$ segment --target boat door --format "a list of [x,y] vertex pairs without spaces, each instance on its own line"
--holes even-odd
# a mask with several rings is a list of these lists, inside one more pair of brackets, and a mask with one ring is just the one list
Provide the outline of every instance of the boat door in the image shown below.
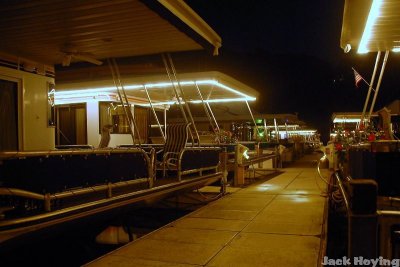
[[0,151],[15,151],[19,150],[19,143],[18,133],[19,129],[18,124],[18,81],[13,81],[0,78]]
[[74,104],[68,105],[56,106],[56,145],[87,145],[87,129],[86,104],[84,103],[82,104]]
[[149,122],[149,110],[150,109],[142,107],[136,106],[134,108],[134,115],[138,129],[140,135],[141,141],[140,139],[141,143],[146,143],[148,142]]

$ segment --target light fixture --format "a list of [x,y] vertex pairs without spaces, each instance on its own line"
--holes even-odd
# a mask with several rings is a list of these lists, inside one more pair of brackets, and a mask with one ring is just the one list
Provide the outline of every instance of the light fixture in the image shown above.
[[344,46],[344,51],[345,53],[349,53],[350,52],[352,47],[351,48],[351,44],[346,44],[345,48]]
[[333,123],[359,123],[361,119],[359,118],[335,118],[333,121]]
[[249,157],[248,152],[249,148],[241,144],[237,144],[236,153],[235,152],[236,158],[237,165],[238,164],[242,164],[243,162],[243,158],[248,159],[249,159]]
[[380,14],[380,9],[382,2],[382,0],[373,0],[366,24],[357,52],[361,54],[370,52],[369,51],[367,47],[367,46],[371,38],[372,33],[372,29],[375,24],[376,21]]
[[[204,100],[204,102],[211,103],[232,102],[247,101],[255,101],[256,98],[245,94],[239,91],[219,82],[215,80],[205,79],[207,80],[194,80],[180,81],[179,84],[180,86],[192,86],[196,84],[199,85],[212,85],[233,93],[236,95],[236,98],[224,98],[212,99]],[[71,89],[70,90],[58,91],[55,94],[55,98],[60,100],[63,99],[63,104],[68,98],[72,99],[81,98],[88,98],[92,97],[95,98],[100,95],[104,96],[109,95],[116,95],[116,87],[97,87],[95,88]],[[145,87],[148,89],[157,88],[164,88],[168,87],[177,86],[178,84],[177,82],[157,82],[159,83],[135,84],[131,84],[124,86],[124,89],[129,90],[139,90]],[[176,103],[176,101],[155,101],[152,105],[171,105]],[[202,100],[191,100],[190,103],[202,103]],[[143,105],[151,105],[146,103],[140,103]]]
[[400,46],[395,46],[392,48],[392,52],[393,52],[397,53],[400,52]]

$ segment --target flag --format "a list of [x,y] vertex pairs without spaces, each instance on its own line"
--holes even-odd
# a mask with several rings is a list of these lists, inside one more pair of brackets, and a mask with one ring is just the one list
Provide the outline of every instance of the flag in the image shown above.
[[355,83],[356,87],[359,87],[359,82],[363,80],[364,80],[360,74],[354,69],[353,68],[355,79]]

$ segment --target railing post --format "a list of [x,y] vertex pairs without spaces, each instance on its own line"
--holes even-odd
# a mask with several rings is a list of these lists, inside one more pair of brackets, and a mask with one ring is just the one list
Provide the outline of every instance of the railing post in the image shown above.
[[235,147],[235,153],[234,172],[234,186],[239,186],[244,185],[244,168],[245,168],[241,161],[240,163],[239,160],[240,156],[241,158],[240,151],[240,146],[238,143]]
[[108,182],[107,187],[107,198],[111,198],[112,196],[112,183],[110,182]]
[[377,184],[374,180],[368,179],[353,179],[349,181],[350,210],[348,217],[348,255],[350,259],[361,257],[368,259],[373,259],[377,258],[377,248],[378,240],[377,236],[378,230],[377,199]]
[[[261,149],[260,143],[256,143],[258,144],[255,144],[255,146],[257,157],[258,157],[262,156],[263,152],[262,147]],[[262,161],[258,163],[258,168],[262,168],[263,166],[263,161]]]
[[51,200],[50,193],[46,193],[44,196],[44,208],[46,212],[50,212],[51,210]]

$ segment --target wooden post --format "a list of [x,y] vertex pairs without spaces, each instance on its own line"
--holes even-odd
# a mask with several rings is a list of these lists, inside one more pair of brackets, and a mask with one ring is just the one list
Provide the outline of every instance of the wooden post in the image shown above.
[[[257,157],[261,157],[263,153],[263,149],[261,147],[259,143],[258,143],[255,145]],[[260,161],[258,164],[258,168],[263,168],[263,161]]]
[[235,148],[235,154],[234,173],[234,186],[237,186],[244,185],[244,166],[240,163],[238,161],[240,150],[239,145],[236,145]]
[[244,176],[245,172],[244,169],[245,169],[243,165],[238,165],[240,164],[235,163],[235,173],[234,186],[239,186],[244,185],[245,181]]

